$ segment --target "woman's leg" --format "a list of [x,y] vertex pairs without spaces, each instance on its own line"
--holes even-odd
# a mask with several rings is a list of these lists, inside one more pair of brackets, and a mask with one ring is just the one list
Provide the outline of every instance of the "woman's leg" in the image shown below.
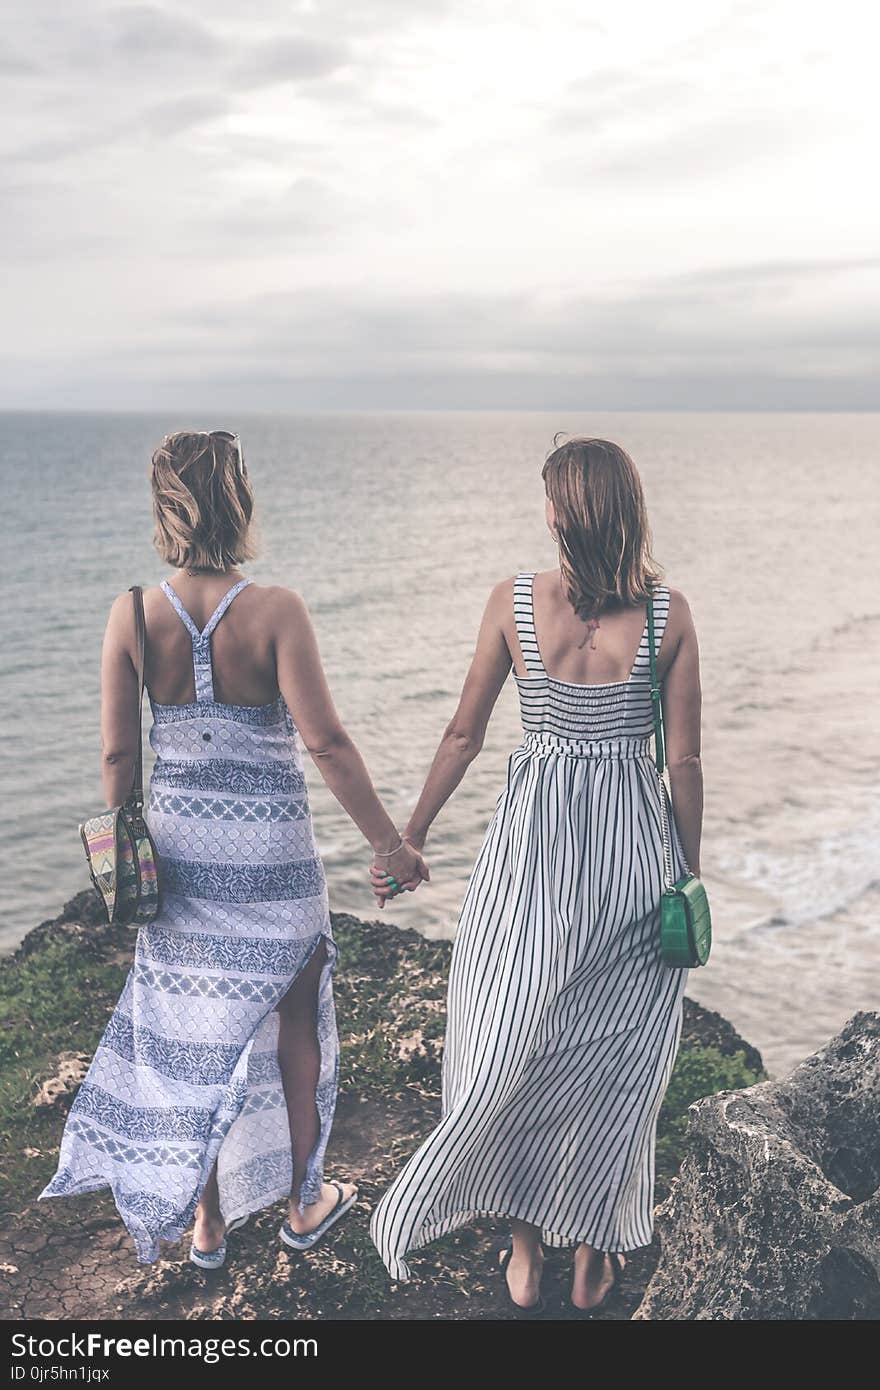
[[517,1220],[510,1222],[512,1241],[512,1255],[506,1271],[506,1277],[511,1296],[516,1303],[525,1308],[534,1306],[540,1298],[540,1286],[544,1260],[539,1227]]
[[[571,1295],[573,1306],[585,1311],[594,1307],[600,1302],[614,1282],[615,1272],[610,1258],[601,1251],[585,1244],[580,1244],[576,1249],[574,1259],[574,1272]],[[624,1257],[620,1254],[621,1265],[625,1264]]]
[[225,1237],[225,1225],[221,1216],[216,1170],[216,1163],[205,1185],[194,1217],[193,1243],[198,1250],[207,1253],[217,1250]]
[[[321,973],[327,957],[326,944],[323,938],[278,1006],[279,1020],[278,1054],[290,1128],[293,1171],[290,1210],[290,1224],[296,1233],[305,1234],[314,1229],[336,1203],[339,1194],[334,1186],[324,1183],[319,1198],[301,1213],[297,1211],[297,1202],[309,1159],[319,1141],[320,1119],[314,1100],[320,1072],[321,1056],[317,1033],[318,994]],[[347,1198],[356,1190],[352,1184],[341,1184]]]

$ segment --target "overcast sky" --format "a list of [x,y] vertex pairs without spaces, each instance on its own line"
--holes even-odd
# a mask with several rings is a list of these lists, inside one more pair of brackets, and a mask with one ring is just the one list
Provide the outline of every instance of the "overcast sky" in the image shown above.
[[170,405],[281,409],[311,407],[880,408],[880,195],[878,191],[878,27],[865,0],[717,3],[712,0],[494,0],[176,1],[167,5],[33,0],[7,8],[0,56],[4,307],[0,406],[158,409]]

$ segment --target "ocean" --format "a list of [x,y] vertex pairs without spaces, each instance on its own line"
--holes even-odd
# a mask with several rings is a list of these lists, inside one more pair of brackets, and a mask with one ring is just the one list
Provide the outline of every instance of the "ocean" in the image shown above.
[[[875,714],[880,677],[880,416],[871,414],[565,414],[467,412],[234,416],[220,419],[124,414],[5,414],[0,442],[6,581],[0,728],[3,894],[0,949],[8,949],[88,881],[76,823],[101,806],[98,657],[111,599],[134,582],[156,583],[165,571],[152,550],[148,465],[152,446],[172,427],[222,427],[240,431],[257,499],[262,554],[248,569],[257,581],[295,586],[309,603],[336,702],[393,815],[403,823],[456,701],[489,589],[505,575],[554,564],[554,549],[544,526],[541,466],[557,430],[611,437],[632,452],[644,479],[658,560],[690,602],[701,643],[706,807],[702,867],[714,910],[715,944],[709,968],[692,972],[688,993],[731,1019],[777,1075],[827,1040],[856,1009],[877,1008],[880,992],[880,721]],[[513,680],[502,693],[482,754],[437,822],[427,847],[433,882],[388,909],[389,920],[435,937],[452,937],[470,869],[519,736]],[[314,816],[334,908],[373,917],[366,846],[310,768]]]

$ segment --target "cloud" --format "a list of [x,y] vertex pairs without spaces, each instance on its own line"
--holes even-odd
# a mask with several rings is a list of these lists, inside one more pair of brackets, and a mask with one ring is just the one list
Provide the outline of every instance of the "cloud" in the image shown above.
[[59,164],[86,157],[96,151],[127,144],[134,138],[140,142],[144,136],[167,139],[224,116],[230,111],[232,103],[228,97],[218,94],[200,93],[151,104],[113,125],[103,126],[92,125],[77,133],[36,141],[9,152],[6,157],[9,162],[20,165]]
[[178,60],[186,58],[197,64],[212,58],[225,49],[219,36],[207,25],[174,11],[148,5],[117,6],[108,13],[106,24],[107,44],[114,53],[142,62],[147,58],[166,60],[172,53]]
[[444,402],[555,402],[586,383],[620,400],[622,381],[653,403],[665,382],[671,399],[701,405],[754,388],[754,399],[767,399],[775,380],[788,401],[810,380],[817,400],[865,399],[864,383],[877,365],[877,199],[865,102],[873,98],[872,48],[846,25],[827,54],[823,16],[790,5],[732,4],[708,13],[689,0],[658,7],[629,0],[595,20],[579,0],[506,0],[321,0],[321,4],[266,0],[246,11],[234,0],[189,0],[185,6],[84,0],[71,7],[35,0],[18,13],[1,137],[7,250],[5,402],[83,398],[96,405],[213,391],[263,401]]
[[158,103],[145,109],[134,124],[140,129],[149,131],[152,135],[167,136],[177,134],[226,115],[231,107],[231,100],[221,94],[211,93],[200,93],[181,97]]
[[667,116],[673,111],[686,109],[699,93],[699,87],[693,78],[642,71],[635,67],[603,69],[569,83],[548,119],[551,130],[557,133],[579,136],[587,131],[604,132],[616,122],[631,121],[633,117],[645,114]]
[[692,179],[696,177],[724,177],[736,166],[748,166],[775,156],[780,146],[805,139],[803,114],[792,110],[771,109],[737,109],[704,119],[692,119],[670,129],[629,137],[617,148],[598,155],[591,164],[595,172],[621,180],[637,177],[641,184],[667,183],[671,179]]
[[0,71],[6,78],[16,78],[29,76],[39,70],[36,63],[30,58],[22,56],[10,50],[0,52]]
[[[880,292],[880,262],[830,263],[824,276],[820,264],[716,267],[610,293],[559,300],[527,293],[421,294],[390,301],[387,294],[322,289],[269,295],[181,312],[154,327],[133,351],[122,341],[111,359],[96,359],[89,368],[107,391],[129,390],[128,404],[137,404],[139,390],[176,402],[190,391],[200,401],[228,399],[242,409],[284,403],[411,408],[448,404],[490,408],[570,406],[656,408],[686,404],[698,408],[764,408],[777,392],[778,405],[836,408],[880,406],[880,334],[875,313],[857,307],[865,298],[876,307]],[[841,275],[852,282],[848,309],[810,296]],[[783,301],[775,293],[782,284],[792,291]]]
[[[391,299],[389,294],[328,288],[268,295],[233,304],[211,306],[177,318],[177,326],[207,335],[219,360],[227,351],[221,329],[233,317],[239,326],[236,349],[255,361],[285,360],[293,372],[307,370],[311,361],[319,372],[335,363],[346,372],[369,357],[369,374],[415,367],[428,371],[464,365],[478,372],[528,367],[536,372],[600,370],[603,365],[658,372],[676,370],[686,363],[739,370],[749,361],[771,369],[780,345],[797,356],[827,345],[880,353],[880,328],[869,309],[865,319],[849,305],[880,301],[880,259],[715,267],[595,294],[558,298],[528,292],[467,294],[424,293]],[[850,298],[835,309],[830,282],[841,275],[852,281]]]
[[279,242],[298,245],[321,238],[324,246],[345,217],[345,200],[318,178],[302,177],[273,195],[245,198],[225,217],[215,231],[233,255],[251,255],[257,246],[262,254]]
[[714,284],[739,288],[744,284],[801,281],[812,279],[827,279],[833,276],[880,269],[880,257],[864,257],[855,259],[828,259],[792,262],[776,261],[729,266],[701,268],[672,278],[672,282],[680,281],[698,286]]
[[232,80],[235,85],[244,88],[294,81],[311,81],[334,73],[351,61],[348,45],[332,40],[313,39],[301,36],[286,36],[250,46],[233,69]]

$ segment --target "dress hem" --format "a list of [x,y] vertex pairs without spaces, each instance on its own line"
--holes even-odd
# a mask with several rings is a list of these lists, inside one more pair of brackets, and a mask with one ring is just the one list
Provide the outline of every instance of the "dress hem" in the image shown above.
[[[647,1240],[619,1240],[608,1243],[595,1243],[596,1232],[572,1236],[553,1231],[540,1223],[528,1209],[477,1208],[456,1213],[433,1226],[425,1228],[407,1247],[406,1253],[420,1251],[442,1237],[479,1218],[491,1218],[523,1221],[540,1229],[543,1242],[555,1249],[572,1248],[580,1244],[587,1244],[602,1251],[625,1253],[646,1248],[652,1243],[654,1233],[653,1222]],[[411,1280],[412,1272],[405,1258],[400,1256],[387,1259],[382,1255],[383,1263],[393,1281],[403,1283]]]
[[[204,1156],[198,1180],[179,1220],[156,1231],[150,1229],[120,1203],[124,1189],[113,1177],[98,1173],[78,1179],[52,1191],[59,1177],[58,1172],[38,1196],[37,1201],[79,1195],[106,1189],[110,1192],[120,1218],[136,1246],[138,1264],[152,1264],[161,1256],[160,1244],[176,1244],[182,1239],[191,1225],[204,1188],[216,1163],[225,1136],[240,1113],[244,1103],[244,1098],[235,1113],[227,1112],[228,1120]],[[334,1102],[329,1114],[323,1117],[316,1146],[309,1157],[297,1201],[297,1210],[302,1213],[305,1206],[317,1199],[323,1180],[323,1164],[335,1112],[336,1089],[334,1085]],[[338,959],[338,947],[331,933],[325,929],[318,934],[307,956],[285,989],[285,994],[299,977],[322,942],[326,943],[327,955],[317,987],[318,1001],[332,979]],[[265,1196],[261,1194],[256,1204],[245,1203],[221,1212],[227,1226],[232,1222],[264,1210],[274,1202],[292,1196],[292,1186],[286,1191],[282,1188]],[[238,1061],[252,1050],[256,1026],[242,1048]],[[338,1086],[339,1051],[336,1047],[334,1078]],[[276,1009],[283,993],[264,1017]]]

